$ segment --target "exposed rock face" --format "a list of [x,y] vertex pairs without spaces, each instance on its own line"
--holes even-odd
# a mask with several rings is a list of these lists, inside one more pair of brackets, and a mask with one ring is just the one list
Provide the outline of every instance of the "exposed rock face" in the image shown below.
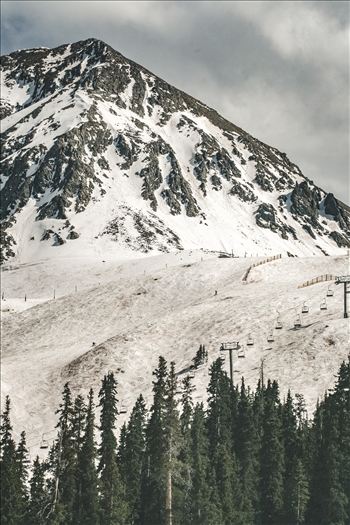
[[303,216],[313,225],[317,227],[318,225],[319,208],[319,204],[321,199],[321,195],[319,189],[310,187],[307,181],[303,181],[295,186],[292,192],[291,197],[292,206],[291,207],[291,211],[297,215]]
[[276,216],[276,211],[271,204],[261,204],[258,208],[255,216],[256,222],[259,226],[263,228],[267,228],[274,232],[279,233],[283,239],[288,239],[288,234],[291,234],[294,239],[296,239],[296,235],[295,230],[291,227],[287,225],[282,223]]
[[[327,195],[302,175],[300,170],[285,154],[263,143],[228,121],[199,101],[175,88],[98,40],[89,39],[53,49],[35,49],[16,52],[2,58],[2,101],[1,174],[2,196],[0,216],[3,223],[2,240],[2,261],[15,256],[20,245],[33,237],[58,248],[67,240],[91,244],[100,237],[128,244],[130,249],[144,251],[174,249],[185,245],[206,246],[206,232],[210,232],[210,239],[221,238],[217,245],[238,243],[244,248],[246,241],[266,249],[265,231],[270,229],[276,236],[276,248],[294,253],[293,242],[298,240],[299,253],[311,253],[318,244],[328,252],[347,245],[350,229],[349,212],[331,193]],[[115,209],[127,211],[132,232],[128,236],[120,216],[115,217]],[[250,218],[256,229],[246,229],[240,215]],[[77,221],[78,214],[87,218]]]

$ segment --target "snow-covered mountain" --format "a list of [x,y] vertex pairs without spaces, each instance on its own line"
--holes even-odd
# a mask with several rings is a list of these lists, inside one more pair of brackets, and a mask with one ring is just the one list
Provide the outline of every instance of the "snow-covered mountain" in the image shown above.
[[2,159],[2,200],[1,207],[3,260],[16,256],[18,263],[40,259],[81,255],[97,257],[125,253],[152,253],[198,248],[232,251],[237,254],[289,253],[295,255],[316,255],[344,253],[344,247],[350,246],[350,210],[331,194],[327,194],[308,180],[286,155],[254,138],[197,100],[175,88],[98,40],[90,39],[52,49],[41,48],[18,51],[2,57],[1,97]]

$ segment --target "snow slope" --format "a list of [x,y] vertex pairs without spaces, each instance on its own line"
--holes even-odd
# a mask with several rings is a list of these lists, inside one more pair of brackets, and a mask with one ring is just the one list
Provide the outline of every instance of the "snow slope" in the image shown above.
[[[220,355],[219,348],[222,341],[239,340],[244,347],[249,334],[254,338],[254,346],[246,349],[246,359],[234,359],[235,381],[244,375],[246,382],[254,387],[259,378],[261,358],[264,358],[264,376],[279,379],[283,396],[288,388],[304,394],[311,413],[318,396],[331,386],[340,363],[349,353],[349,320],[343,318],[343,288],[332,285],[334,296],[327,299],[328,311],[320,311],[320,302],[325,296],[329,283],[322,283],[301,289],[297,287],[306,280],[325,273],[339,275],[349,272],[348,256],[301,258],[283,258],[252,269],[246,285],[241,279],[254,258],[218,258],[217,254],[200,250],[174,253],[126,261],[74,265],[70,259],[57,262],[45,261],[30,265],[19,265],[3,272],[4,310],[9,307],[13,310],[3,314],[2,357],[2,393],[12,396],[15,432],[26,429],[31,453],[36,453],[43,432],[50,440],[54,434],[55,417],[54,410],[58,403],[63,384],[68,380],[75,393],[86,393],[91,386],[98,392],[101,376],[109,370],[116,372],[119,383],[119,399],[130,409],[140,391],[150,402],[152,372],[161,353],[169,361],[174,359],[178,372],[189,366],[200,343],[205,344],[209,352],[209,364]],[[195,373],[195,400],[205,399],[208,374],[207,366]],[[302,329],[294,330],[294,320],[306,300],[311,312],[302,316]],[[273,326],[279,311],[284,329],[274,331],[275,342],[267,343],[268,332]],[[119,425],[126,416],[120,416]]]

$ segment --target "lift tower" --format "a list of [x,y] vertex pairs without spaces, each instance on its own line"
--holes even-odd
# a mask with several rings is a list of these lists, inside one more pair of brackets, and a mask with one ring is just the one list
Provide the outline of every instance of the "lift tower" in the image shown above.
[[232,354],[233,350],[238,352],[241,348],[238,341],[233,341],[235,342],[230,342],[222,343],[220,349],[220,351],[227,351],[229,352],[230,364],[230,377],[232,385],[234,385],[233,380],[233,359]]
[[336,277],[336,285],[340,284],[344,284],[344,318],[348,318],[347,305],[347,296],[350,292],[350,275],[346,275],[348,276],[342,276]]

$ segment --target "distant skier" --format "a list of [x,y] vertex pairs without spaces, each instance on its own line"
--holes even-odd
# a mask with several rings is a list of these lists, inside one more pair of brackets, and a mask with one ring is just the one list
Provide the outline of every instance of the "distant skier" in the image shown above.
[[214,296],[217,296],[218,292],[219,291],[215,290]]

